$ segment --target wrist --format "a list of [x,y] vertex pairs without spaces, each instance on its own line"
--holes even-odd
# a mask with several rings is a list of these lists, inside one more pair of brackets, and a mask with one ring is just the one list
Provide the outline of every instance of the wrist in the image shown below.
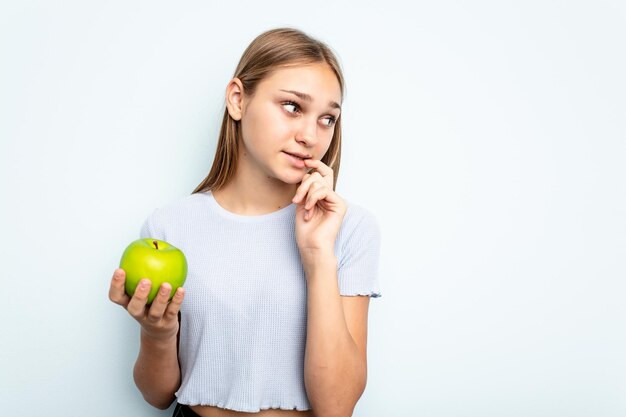
[[316,270],[323,269],[330,269],[328,268],[336,269],[338,262],[333,250],[321,249],[306,249],[301,251],[301,260],[305,271],[308,274]]
[[173,332],[173,334],[155,334],[151,333],[142,327],[141,330],[141,343],[144,345],[148,345],[155,349],[163,350],[167,350],[172,348],[176,346],[177,342],[177,332]]
[[318,260],[324,259],[332,257],[333,258],[335,257],[334,252],[334,247],[329,247],[327,248],[299,248],[300,254],[301,254],[301,258],[305,259]]

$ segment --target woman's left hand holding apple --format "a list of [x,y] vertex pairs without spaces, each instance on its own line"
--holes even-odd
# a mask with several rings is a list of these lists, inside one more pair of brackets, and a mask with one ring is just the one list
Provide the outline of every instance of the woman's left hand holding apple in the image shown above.
[[152,285],[148,277],[141,280],[132,297],[125,293],[125,271],[121,268],[117,268],[114,272],[109,291],[110,300],[126,309],[131,316],[141,325],[143,334],[154,340],[166,340],[176,338],[179,326],[178,315],[184,296],[184,291],[182,287],[178,288],[170,302],[169,297],[172,286],[168,283],[163,283],[153,301],[150,305],[146,305]]
[[125,285],[126,274],[123,268],[118,268],[114,271],[109,291],[110,300],[126,309],[131,316],[141,324],[140,348],[133,372],[135,383],[146,401],[158,408],[167,408],[175,399],[175,393],[180,385],[181,377],[177,351],[177,339],[179,328],[178,313],[184,297],[184,289],[179,287],[170,302],[169,297],[172,288],[169,283],[162,283],[158,292],[151,305],[147,305],[148,298],[152,284],[148,277],[141,279],[131,298],[125,291]]

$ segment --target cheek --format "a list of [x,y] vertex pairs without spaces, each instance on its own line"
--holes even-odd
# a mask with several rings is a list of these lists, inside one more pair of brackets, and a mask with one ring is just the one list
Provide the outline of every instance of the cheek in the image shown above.
[[246,116],[245,120],[242,120],[242,132],[245,142],[251,145],[269,145],[281,143],[287,138],[290,133],[290,128],[289,124],[285,122],[283,117],[275,112],[268,111],[262,114],[255,112],[249,112]]
[[329,149],[333,139],[334,131],[329,131],[331,132],[325,132],[321,134],[322,136],[321,135],[322,140],[320,140],[320,147],[323,151],[325,154],[328,149]]

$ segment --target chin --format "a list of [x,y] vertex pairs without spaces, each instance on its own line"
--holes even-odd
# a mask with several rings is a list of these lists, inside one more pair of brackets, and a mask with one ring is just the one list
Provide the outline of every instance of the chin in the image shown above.
[[287,184],[294,185],[299,184],[301,183],[304,176],[303,174],[302,176],[296,177],[294,177],[290,180],[283,181]]
[[301,183],[303,178],[306,174],[307,173],[303,172],[299,174],[294,173],[287,175],[277,176],[276,178],[280,181],[286,184],[294,185],[299,184]]

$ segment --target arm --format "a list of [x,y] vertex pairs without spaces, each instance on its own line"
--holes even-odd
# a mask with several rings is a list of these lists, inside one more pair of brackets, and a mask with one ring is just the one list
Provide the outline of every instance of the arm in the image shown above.
[[342,417],[351,416],[355,406],[366,386],[367,366],[366,350],[369,297],[342,297],[339,293],[337,277],[337,262],[333,253],[317,253],[304,262],[308,288],[307,299],[308,318],[304,376],[306,390],[315,416],[332,417]]
[[[355,405],[365,389],[367,372],[366,346],[369,297],[340,297],[338,278],[338,263],[334,253],[334,245],[348,208],[345,201],[333,191],[333,170],[319,160],[305,159],[305,165],[314,169],[304,176],[292,201],[298,205],[296,209],[296,238],[307,282],[307,337],[305,351],[304,375],[306,392],[316,417],[347,417],[352,415]],[[363,273],[369,274],[370,270],[361,271],[369,262],[361,263],[356,254],[351,262],[360,265],[351,272],[357,276]],[[358,241],[358,249],[367,247]]]
[[184,290],[179,287],[170,303],[168,300],[172,288],[168,283],[163,284],[152,304],[147,307],[146,303],[151,285],[148,279],[142,280],[131,299],[124,291],[125,271],[120,268],[114,272],[108,297],[114,302],[124,307],[141,325],[140,350],[133,372],[135,383],[147,402],[157,408],[162,409],[167,409],[175,399],[175,393],[180,384],[180,369],[178,361],[177,349],[179,328],[179,309],[184,297]]
[[133,374],[135,383],[145,400],[154,407],[164,410],[168,408],[175,399],[175,393],[180,385],[180,370],[177,353],[177,336],[172,340],[156,340],[152,338],[142,329],[139,355],[136,361]]

